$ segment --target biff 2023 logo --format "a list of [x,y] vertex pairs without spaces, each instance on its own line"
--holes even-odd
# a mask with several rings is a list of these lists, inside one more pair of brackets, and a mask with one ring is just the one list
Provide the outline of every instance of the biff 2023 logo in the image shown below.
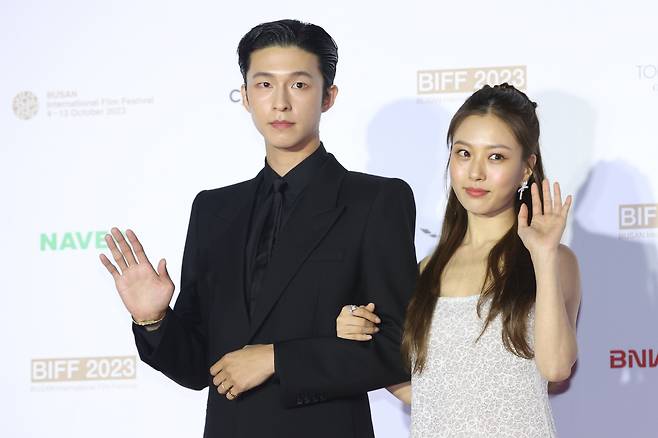
[[134,380],[136,376],[136,356],[114,356],[110,357],[57,358],[47,358],[31,359],[31,383],[45,383],[73,381],[125,380]]
[[515,66],[487,67],[431,70],[419,70],[417,73],[417,95],[425,95],[459,93],[471,93],[480,89],[485,85],[495,85],[503,83],[507,83],[521,90],[527,89],[527,69],[525,65],[517,65]]
[[619,237],[626,240],[658,237],[658,232],[655,230],[658,229],[658,204],[627,204],[623,205],[619,205],[619,211],[618,215],[619,221]]

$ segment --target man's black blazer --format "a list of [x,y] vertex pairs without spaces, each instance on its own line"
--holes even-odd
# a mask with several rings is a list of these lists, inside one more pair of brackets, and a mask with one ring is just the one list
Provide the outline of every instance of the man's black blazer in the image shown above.
[[[316,437],[365,438],[374,436],[367,391],[409,380],[400,356],[402,326],[406,307],[415,286],[417,271],[414,244],[415,206],[411,189],[404,181],[347,171],[330,154],[319,173],[314,176],[281,230],[256,303],[253,319],[249,319],[245,301],[244,278],[244,256],[250,213],[256,192],[258,178],[231,186],[199,193],[193,204],[183,258],[181,288],[173,310],[169,308],[157,347],[153,349],[136,327],[135,338],[141,359],[183,386],[199,390],[209,386],[204,437]],[[209,368],[225,354],[249,344],[274,344],[276,375],[230,402],[216,391]],[[345,340],[336,337],[336,317],[345,304],[363,304],[376,302],[376,312],[381,317],[380,332],[369,342]]]

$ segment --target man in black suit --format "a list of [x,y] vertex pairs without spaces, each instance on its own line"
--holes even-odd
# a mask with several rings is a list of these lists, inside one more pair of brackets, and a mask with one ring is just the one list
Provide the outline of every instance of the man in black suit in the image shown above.
[[[409,380],[399,352],[404,314],[417,277],[414,243],[415,207],[411,190],[403,181],[346,171],[319,141],[320,115],[332,107],[338,90],[333,84],[338,52],[333,39],[320,27],[290,19],[258,25],[242,38],[237,52],[243,77],[242,100],[266,144],[265,168],[252,180],[198,194],[193,203],[183,258],[181,291],[172,310],[169,306],[174,288],[163,259],[154,270],[134,232],[126,230],[128,242],[116,227],[106,239],[118,269],[103,254],[100,259],[112,275],[122,300],[133,317],[133,331],[141,359],[183,386],[200,390],[210,385],[207,404],[205,437],[374,437],[367,391]],[[376,302],[381,324],[364,326],[362,332],[374,335],[368,344],[336,338],[336,316],[345,304]]]

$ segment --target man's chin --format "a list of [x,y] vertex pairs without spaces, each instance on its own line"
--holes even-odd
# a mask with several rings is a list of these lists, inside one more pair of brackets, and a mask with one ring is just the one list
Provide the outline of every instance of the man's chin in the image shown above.
[[294,150],[298,148],[299,147],[299,143],[291,143],[285,142],[287,143],[279,142],[272,142],[268,143],[271,147],[278,150],[287,151]]
[[267,144],[273,149],[283,152],[297,152],[309,147],[314,147],[318,145],[312,144],[307,141],[272,141]]

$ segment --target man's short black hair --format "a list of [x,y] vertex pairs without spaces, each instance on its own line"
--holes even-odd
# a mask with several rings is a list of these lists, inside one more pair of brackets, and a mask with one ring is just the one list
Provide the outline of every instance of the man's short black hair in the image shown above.
[[256,50],[275,46],[282,47],[298,47],[317,56],[319,60],[319,67],[323,77],[323,86],[325,93],[333,83],[336,72],[336,66],[338,59],[337,46],[334,40],[322,27],[312,24],[290,19],[259,24],[249,31],[241,40],[238,46],[239,65],[245,85],[247,81],[246,77],[250,64],[250,54]]

